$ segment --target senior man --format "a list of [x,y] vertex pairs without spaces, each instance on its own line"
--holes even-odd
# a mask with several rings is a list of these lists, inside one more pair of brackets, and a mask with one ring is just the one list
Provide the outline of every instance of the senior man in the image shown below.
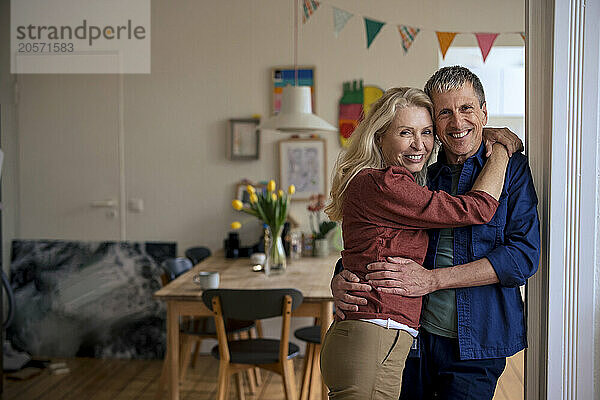
[[[424,296],[420,330],[416,347],[407,361],[404,373],[401,400],[438,399],[456,400],[461,399],[492,399],[498,379],[506,366],[506,358],[527,347],[524,308],[519,289],[538,269],[540,243],[537,198],[526,157],[516,152],[510,159],[499,207],[494,217],[488,224],[460,228],[431,230],[428,251],[423,267],[410,260],[398,258],[369,265],[368,284],[360,283],[355,275],[345,270],[334,276],[331,283],[338,317],[343,318],[343,310],[357,310],[357,304],[366,304],[366,300],[360,297],[360,291],[379,290],[410,296]],[[470,189],[486,161],[486,151],[482,139],[483,128],[487,121],[487,111],[483,88],[477,76],[463,66],[441,68],[426,82],[425,91],[433,101],[436,133],[443,146],[437,160],[428,170],[428,187],[433,190],[443,190],[455,195],[464,194]]]

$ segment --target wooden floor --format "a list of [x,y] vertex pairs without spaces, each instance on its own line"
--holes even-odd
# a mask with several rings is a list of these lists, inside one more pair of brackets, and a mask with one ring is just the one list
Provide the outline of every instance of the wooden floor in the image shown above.
[[[71,372],[64,375],[53,375],[47,370],[36,376],[23,381],[5,380],[2,400],[32,400],[36,399],[53,400],[81,400],[114,400],[155,399],[156,388],[162,365],[162,361],[141,361],[103,360],[78,358],[80,359],[54,360],[66,362]],[[181,391],[181,400],[192,399],[207,400],[216,398],[217,361],[208,356],[202,356],[194,370],[190,369]],[[494,400],[523,400],[523,351],[509,359],[504,373],[500,379]],[[254,395],[247,394],[247,400],[279,400],[284,398],[280,377],[263,370],[263,383]],[[296,378],[300,381],[302,368],[302,359],[298,359],[295,364]],[[233,386],[230,391],[230,399],[237,399]]]
[[508,359],[506,367],[504,372],[500,378],[495,393],[494,400],[520,400],[524,399],[524,351],[521,351]]

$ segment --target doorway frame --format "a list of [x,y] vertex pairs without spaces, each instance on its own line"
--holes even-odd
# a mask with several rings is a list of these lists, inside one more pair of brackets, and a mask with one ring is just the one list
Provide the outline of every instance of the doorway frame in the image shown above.
[[527,316],[529,343],[525,364],[525,399],[591,399],[594,395],[594,383],[596,299],[594,295],[598,240],[598,139],[600,128],[599,76],[600,44],[600,2],[580,0],[526,0],[526,30],[527,34],[526,57],[526,134],[532,173],[539,198],[542,244],[539,272],[530,280],[527,289]]

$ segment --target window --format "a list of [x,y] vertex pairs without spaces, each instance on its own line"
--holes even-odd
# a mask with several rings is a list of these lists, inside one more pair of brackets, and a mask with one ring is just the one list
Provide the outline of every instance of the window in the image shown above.
[[440,55],[439,67],[461,65],[467,67],[479,77],[485,90],[488,114],[488,126],[507,126],[524,141],[525,80],[525,73],[524,46],[493,46],[484,64],[479,47],[455,47],[448,48],[445,59],[441,59]]

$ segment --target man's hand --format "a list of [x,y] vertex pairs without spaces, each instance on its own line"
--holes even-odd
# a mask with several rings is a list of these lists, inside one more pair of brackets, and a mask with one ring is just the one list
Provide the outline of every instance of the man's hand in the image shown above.
[[367,268],[371,272],[365,276],[371,286],[377,290],[385,293],[389,293],[412,297],[422,296],[432,292],[438,289],[438,284],[433,271],[424,268],[412,260],[399,257],[389,257],[387,262],[377,262],[369,264]]
[[351,295],[346,292],[351,291],[363,291],[367,292],[373,289],[372,287],[366,284],[360,284],[358,276],[347,270],[343,270],[338,274],[334,275],[331,281],[331,290],[333,295],[336,314],[340,319],[345,319],[345,315],[342,310],[351,311],[358,311],[358,305],[366,305],[368,301],[364,298]]
[[514,153],[522,151],[524,148],[522,140],[507,128],[499,128],[485,127],[483,130],[483,138],[486,149],[486,157],[490,156],[492,152],[492,145],[497,142],[505,146],[508,152],[509,158]]

